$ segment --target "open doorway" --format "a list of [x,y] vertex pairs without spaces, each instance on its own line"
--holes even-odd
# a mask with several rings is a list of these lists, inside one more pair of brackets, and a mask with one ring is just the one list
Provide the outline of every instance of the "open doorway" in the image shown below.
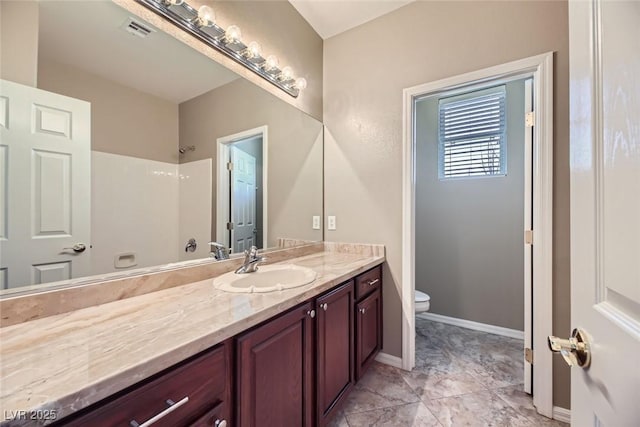
[[[530,180],[524,180],[524,188],[530,188],[531,197],[524,197],[520,205],[520,242],[527,245],[517,256],[524,262],[517,279],[523,288],[517,302],[520,307],[524,304],[523,328],[525,341],[520,345],[529,348],[527,359],[536,363],[531,375],[532,379],[527,386],[529,391],[533,391],[533,402],[538,412],[549,417],[553,416],[552,389],[552,361],[548,354],[546,340],[552,329],[552,233],[553,131],[552,126],[553,90],[553,54],[549,53],[409,88],[404,90],[403,201],[403,271],[402,275],[403,331],[402,368],[410,370],[416,366],[416,347],[421,344],[416,339],[416,299],[415,295],[417,264],[416,226],[418,221],[416,210],[416,195],[418,172],[416,137],[419,131],[416,119],[418,102],[433,96],[462,109],[453,113],[454,126],[447,137],[465,133],[465,126],[455,122],[459,114],[464,114],[471,106],[462,105],[465,98],[473,97],[470,92],[491,89],[519,80],[531,79],[531,86],[535,109],[525,118],[533,124],[528,145],[523,154],[530,154],[530,161],[523,160],[528,171],[522,171]],[[505,171],[500,159],[509,150],[499,151],[490,143],[477,149],[485,150],[485,155],[477,158],[479,170],[490,170],[495,176],[475,179],[488,181],[501,179]],[[443,164],[455,173],[459,164],[468,163],[468,158],[457,156],[455,152],[446,153],[441,150],[435,156],[440,164],[435,177],[457,179],[461,177],[449,176],[442,169]],[[459,242],[487,222],[477,217],[472,221],[470,230],[461,236],[448,236]],[[532,367],[522,360],[522,383],[529,377],[526,372]],[[500,325],[501,329],[492,329],[507,334],[513,334],[514,329]],[[503,312],[504,304],[493,304],[492,309],[497,313]],[[464,300],[467,306],[479,302],[477,297]],[[532,228],[526,229],[526,212],[531,214],[530,220]],[[478,351],[481,358],[482,352],[492,350],[491,344]],[[527,246],[530,250],[529,269],[527,270]],[[469,198],[461,192],[457,192],[458,199]],[[480,249],[476,248],[475,252],[484,251],[482,244]],[[529,200],[530,206],[526,206],[524,200]],[[466,295],[458,295],[460,301]],[[456,317],[446,316],[450,321]],[[485,236],[488,245],[491,239]],[[518,357],[514,350],[512,357]]]
[[241,253],[254,245],[261,249],[267,247],[267,152],[267,127],[265,126],[218,139],[217,201],[216,226],[217,240],[229,247],[231,253]]
[[[525,231],[532,229],[532,126],[525,123],[533,104],[532,77],[516,76],[415,98],[416,197],[415,218],[416,364],[418,369],[449,371],[451,383],[456,383],[466,391],[496,387],[523,387],[525,392],[532,394],[531,365],[525,362],[525,348],[531,348],[531,249]],[[432,347],[438,351],[438,359],[429,354]]]

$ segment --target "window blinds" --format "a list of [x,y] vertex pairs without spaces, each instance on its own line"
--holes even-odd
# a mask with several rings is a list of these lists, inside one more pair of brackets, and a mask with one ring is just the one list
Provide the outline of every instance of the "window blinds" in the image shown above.
[[500,175],[506,175],[506,136],[505,101],[506,93],[505,86],[498,87],[449,98],[439,100],[439,175],[440,179],[463,177]]

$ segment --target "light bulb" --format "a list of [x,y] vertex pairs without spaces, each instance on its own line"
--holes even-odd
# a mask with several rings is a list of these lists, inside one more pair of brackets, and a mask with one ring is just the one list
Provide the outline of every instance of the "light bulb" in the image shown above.
[[305,78],[300,77],[295,80],[294,87],[298,89],[299,90],[303,90],[307,88],[307,82]]
[[226,34],[225,38],[226,36],[227,43],[233,43],[240,42],[241,40],[242,35],[241,31],[239,27],[235,25],[232,25],[227,28]]
[[170,6],[177,6],[181,5],[184,1],[185,0],[164,0],[164,3]]
[[202,27],[207,27],[212,26],[215,22],[215,14],[213,9],[206,5],[202,5],[198,10],[198,25]]
[[262,49],[261,45],[257,42],[253,41],[248,45],[247,50],[248,56],[251,58],[256,58],[261,57],[262,53]]
[[280,79],[283,81],[291,80],[293,78],[294,74],[293,69],[289,66],[287,66],[283,68],[280,76]]
[[279,67],[279,59],[274,55],[269,55],[266,59],[265,65],[265,69],[268,71],[272,70],[280,68]]

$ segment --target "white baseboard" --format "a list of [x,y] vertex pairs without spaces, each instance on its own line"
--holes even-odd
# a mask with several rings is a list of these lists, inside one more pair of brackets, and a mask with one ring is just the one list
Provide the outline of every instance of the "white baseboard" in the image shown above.
[[553,409],[553,419],[570,424],[571,422],[571,411],[568,409],[560,407],[554,406]]
[[402,369],[402,358],[384,353],[380,352],[376,357],[375,360],[381,363]]
[[524,331],[512,329],[486,324],[468,320],[455,318],[438,314],[428,313],[420,313],[415,316],[420,318],[470,329],[518,339],[524,339]]

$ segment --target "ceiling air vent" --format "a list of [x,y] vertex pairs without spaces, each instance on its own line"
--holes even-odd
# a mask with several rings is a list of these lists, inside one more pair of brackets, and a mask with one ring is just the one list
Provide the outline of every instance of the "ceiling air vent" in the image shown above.
[[149,27],[140,23],[131,17],[126,20],[121,27],[128,32],[141,38],[145,38],[155,31]]

